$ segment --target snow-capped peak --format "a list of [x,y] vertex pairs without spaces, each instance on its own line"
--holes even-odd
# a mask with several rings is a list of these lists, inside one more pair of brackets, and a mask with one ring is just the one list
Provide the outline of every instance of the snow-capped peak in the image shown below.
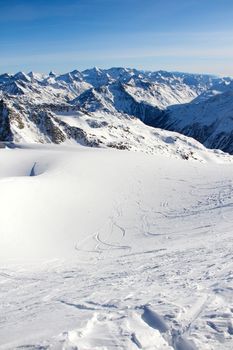
[[15,81],[20,80],[24,81],[25,82],[31,82],[31,80],[30,76],[25,73],[20,71],[21,72],[16,73],[13,78],[14,78]]

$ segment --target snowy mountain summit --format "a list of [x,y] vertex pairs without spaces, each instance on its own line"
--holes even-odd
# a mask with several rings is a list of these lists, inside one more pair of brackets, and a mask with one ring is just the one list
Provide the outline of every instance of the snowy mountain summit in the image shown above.
[[[61,75],[51,72],[47,75],[31,72],[27,74],[22,72],[12,75],[5,73],[0,76],[0,140],[5,142],[42,143],[78,143],[90,146],[104,146],[122,149],[137,149],[152,153],[162,150],[166,153],[171,144],[176,145],[173,149],[174,153],[182,153],[183,157],[190,155],[190,142],[194,147],[203,148],[200,144],[181,135],[159,130],[164,129],[182,133],[195,139],[210,148],[217,148],[233,154],[232,140],[233,136],[233,81],[229,78],[218,78],[214,76],[161,71],[155,72],[140,71],[135,69],[123,68],[104,69],[94,68],[80,72],[76,70]],[[156,128],[147,127],[145,124]]]

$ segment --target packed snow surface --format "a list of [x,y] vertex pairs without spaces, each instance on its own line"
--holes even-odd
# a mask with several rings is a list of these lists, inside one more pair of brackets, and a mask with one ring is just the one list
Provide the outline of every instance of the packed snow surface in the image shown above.
[[233,349],[233,179],[233,163],[231,157],[210,152],[209,157],[185,160],[168,154],[147,154],[138,152],[108,149],[97,149],[78,146],[22,146],[0,149],[0,235],[0,349],[43,350],[107,350],[120,349],[199,350]]

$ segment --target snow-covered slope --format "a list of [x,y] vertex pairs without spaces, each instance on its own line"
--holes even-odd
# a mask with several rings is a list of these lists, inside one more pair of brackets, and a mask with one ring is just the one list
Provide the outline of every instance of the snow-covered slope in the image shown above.
[[207,92],[203,98],[205,99],[200,98],[197,102],[178,106],[172,106],[162,115],[158,118],[151,120],[148,124],[161,127],[170,130],[175,130],[189,136],[193,137],[203,143],[206,147],[213,148],[219,148],[226,152],[233,153],[233,93],[232,84],[229,85],[225,92],[221,92],[214,90],[207,93],[211,95],[207,100],[206,98]]
[[213,84],[212,86],[200,94],[197,98],[192,101],[194,103],[203,102],[201,101],[206,101],[210,98],[216,95],[230,91],[232,91],[233,89],[233,82],[231,78],[224,78],[221,80],[219,80],[214,83]]
[[[36,145],[32,146],[22,145],[17,148],[0,149],[0,221],[1,225],[0,266],[0,350],[22,349],[81,350],[119,349],[126,350],[142,349],[149,350],[231,350],[233,345],[232,280],[232,228],[233,222],[232,209],[233,189],[232,178],[233,164],[230,156],[223,156],[206,151],[206,162],[186,160],[164,154],[150,155],[144,153],[74,146]],[[196,150],[201,159],[203,152]]]
[[[213,155],[216,156],[224,157],[221,151],[213,150],[215,151],[208,150],[201,144],[195,140],[181,134],[147,126],[137,118],[115,111],[110,111],[104,108],[92,110],[91,106],[92,100],[89,105],[90,112],[84,112],[75,106],[69,106],[65,105],[57,107],[53,106],[53,111],[46,111],[48,109],[32,108],[29,113],[22,110],[20,114],[12,105],[11,109],[4,104],[0,105],[0,111],[2,111],[2,138],[8,142],[19,143],[61,143],[71,145],[79,144],[91,147],[114,148],[122,150],[130,150],[153,154],[165,154],[169,157],[174,157],[204,161]],[[93,104],[96,105],[96,99]]]
[[[31,72],[27,74],[20,72],[14,75],[4,74],[0,76],[0,141],[47,143],[66,143],[75,142],[91,146],[104,145],[119,148],[123,138],[126,142],[126,148],[135,148],[137,143],[140,150],[142,149],[137,130],[140,125],[142,137],[154,133],[134,118],[142,121],[148,125],[180,132],[193,137],[211,148],[219,148],[232,154],[232,99],[231,95],[233,83],[230,78],[217,78],[212,76],[181,73],[171,73],[162,71],[154,72],[148,72],[124,68],[99,69],[95,68],[80,72],[76,70],[65,74],[59,75],[52,72],[48,75]],[[146,148],[153,148],[156,143],[149,137]],[[109,128],[117,130],[113,138]],[[111,142],[114,137],[120,142]],[[101,125],[97,131],[96,125]],[[73,120],[64,116],[71,116]],[[91,123],[85,123],[89,119]]]

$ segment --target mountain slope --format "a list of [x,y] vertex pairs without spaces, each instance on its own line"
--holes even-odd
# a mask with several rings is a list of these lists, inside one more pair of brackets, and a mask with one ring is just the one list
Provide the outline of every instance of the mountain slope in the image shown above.
[[[148,136],[148,129],[142,123],[135,121],[135,117],[148,125],[180,132],[197,139],[208,147],[220,149],[232,153],[232,123],[231,114],[232,108],[230,92],[233,84],[230,78],[217,78],[212,76],[181,73],[171,73],[162,71],[154,72],[139,71],[134,69],[120,68],[102,69],[95,68],[80,72],[76,70],[65,74],[58,75],[52,72],[48,75],[31,72],[27,74],[20,72],[14,75],[4,74],[0,76],[0,141],[52,143],[75,142],[91,146],[103,145],[113,147],[131,148],[150,151],[157,145],[156,140]],[[138,139],[138,132],[135,128],[136,123],[141,129],[142,137]],[[71,119],[63,117],[67,114],[74,117],[72,123],[67,121]],[[148,138],[148,142],[144,141],[142,146],[142,139]],[[117,130],[112,137],[112,129]],[[131,133],[125,130],[130,127]],[[97,133],[97,125],[101,125]],[[152,129],[149,134],[154,134]]]
[[195,138],[209,148],[218,148],[226,152],[233,153],[233,89],[229,89],[228,91],[221,93],[217,93],[205,100],[201,100],[200,102],[171,107],[162,115],[158,118],[154,118],[146,121],[149,125],[156,126],[170,130],[174,130]]

